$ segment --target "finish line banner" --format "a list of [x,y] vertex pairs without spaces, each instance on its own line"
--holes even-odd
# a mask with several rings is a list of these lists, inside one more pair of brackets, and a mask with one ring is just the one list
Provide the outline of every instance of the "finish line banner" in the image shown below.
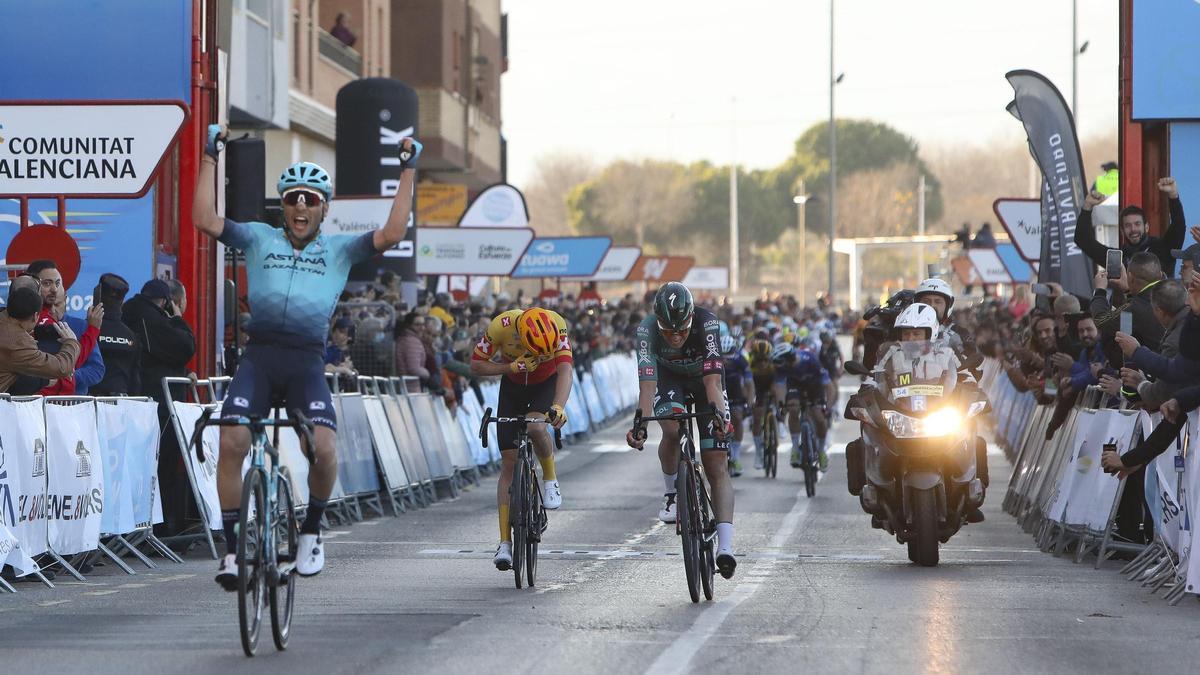
[[1081,155],[1071,113],[1058,89],[1043,76],[1031,70],[1014,70],[1005,75],[1014,90],[1014,99],[1006,109],[1024,124],[1030,150],[1043,175],[1042,240],[1038,281],[1060,283],[1067,292],[1086,297],[1092,293],[1092,263],[1074,243],[1074,233],[1081,205],[1087,190]]

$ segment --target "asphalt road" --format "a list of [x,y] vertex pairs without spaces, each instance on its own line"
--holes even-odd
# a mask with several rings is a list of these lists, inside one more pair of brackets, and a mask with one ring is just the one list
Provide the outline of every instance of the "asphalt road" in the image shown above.
[[[349,673],[370,672],[833,672],[1038,673],[1188,670],[1200,657],[1200,606],[1190,597],[1174,609],[1120,577],[1113,562],[1098,571],[1041,553],[999,506],[1008,465],[999,454],[990,456],[993,487],[985,507],[987,522],[967,527],[943,547],[939,568],[910,565],[904,548],[870,524],[846,489],[843,458],[835,455],[814,499],[805,498],[800,474],[784,465],[776,481],[751,472],[736,480],[738,573],[731,581],[717,580],[717,601],[693,605],[687,595],[675,531],[656,521],[663,488],[655,454],[623,450],[623,425],[600,432],[588,443],[571,446],[559,462],[565,505],[550,517],[535,589],[515,590],[511,573],[498,573],[490,563],[496,540],[494,478],[454,500],[394,518],[376,519],[327,533],[327,569],[318,577],[301,581],[290,649],[277,654],[265,633],[256,659],[241,654],[233,595],[219,591],[211,579],[216,562],[193,555],[186,563],[126,576],[111,567],[98,568],[85,584],[64,581],[54,590],[22,582],[16,595],[0,595],[0,661],[5,672],[204,673],[258,672]],[[833,431],[836,450],[856,431],[842,422]]]

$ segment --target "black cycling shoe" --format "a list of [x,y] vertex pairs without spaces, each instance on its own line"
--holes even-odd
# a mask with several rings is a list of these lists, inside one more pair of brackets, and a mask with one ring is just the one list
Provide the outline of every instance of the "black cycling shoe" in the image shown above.
[[971,510],[966,513],[966,521],[973,524],[983,522],[985,521],[985,517],[983,513],[980,509],[976,508]]
[[736,558],[730,553],[719,553],[716,558],[716,565],[719,572],[724,579],[729,579],[733,577],[737,564]]

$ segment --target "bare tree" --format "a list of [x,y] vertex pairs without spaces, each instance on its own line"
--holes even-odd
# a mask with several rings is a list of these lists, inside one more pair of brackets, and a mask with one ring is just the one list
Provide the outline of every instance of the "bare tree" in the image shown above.
[[541,157],[537,161],[534,174],[524,191],[530,214],[530,226],[541,235],[569,235],[574,234],[569,222],[566,200],[568,195],[575,187],[592,179],[598,170],[593,160],[586,155],[560,153]]

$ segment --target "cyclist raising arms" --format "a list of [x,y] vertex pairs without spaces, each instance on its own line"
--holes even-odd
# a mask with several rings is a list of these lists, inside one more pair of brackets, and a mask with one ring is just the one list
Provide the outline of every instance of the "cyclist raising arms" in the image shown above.
[[[727,468],[728,440],[732,433],[724,386],[723,360],[720,351],[719,319],[707,309],[695,307],[691,292],[681,283],[669,282],[656,292],[653,312],[636,329],[640,391],[638,407],[645,416],[661,416],[684,410],[690,397],[702,412],[705,401],[715,406],[721,419],[699,423],[701,458],[711,489],[718,539],[716,566],[724,578],[732,578],[736,565],[733,549],[733,491]],[[659,456],[666,492],[660,518],[664,523],[676,522],[676,469],[679,458],[680,429],[675,421],[659,421],[662,437],[659,446]],[[640,451],[646,441],[629,430],[626,443]]]
[[[422,145],[409,137],[400,141],[401,177],[387,223],[380,230],[356,235],[325,235],[319,231],[334,190],[327,171],[308,161],[290,165],[276,184],[283,204],[283,229],[258,222],[240,223],[216,215],[216,164],[228,133],[221,126],[211,124],[195,190],[192,218],[196,229],[245,254],[252,317],[246,328],[250,339],[221,409],[224,417],[266,416],[275,397],[285,396],[287,410],[301,409],[315,424],[315,463],[308,473],[310,499],[299,539],[297,571],[306,577],[320,573],[325,563],[319,524],[337,477],[335,410],[324,374],[323,352],[332,314],[352,266],[396,245],[405,237],[411,210],[415,166]],[[251,440],[248,428],[222,427],[218,468],[218,492],[228,552],[221,561],[216,580],[226,591],[237,589],[236,534],[242,488],[242,468]]]
[[[547,420],[556,428],[561,428],[568,418],[563,410],[571,392],[573,360],[566,322],[558,313],[535,307],[524,311],[517,309],[504,312],[494,317],[474,350],[470,367],[472,374],[482,376],[506,376],[501,380],[497,417],[513,417],[524,414],[528,419]],[[497,432],[502,461],[501,474],[497,486],[500,541],[493,561],[498,570],[508,571],[512,564],[508,493],[517,461],[516,428],[512,425],[500,425]],[[561,507],[562,498],[556,472],[552,441],[544,424],[528,425],[527,431],[543,471],[543,505],[547,510]]]

